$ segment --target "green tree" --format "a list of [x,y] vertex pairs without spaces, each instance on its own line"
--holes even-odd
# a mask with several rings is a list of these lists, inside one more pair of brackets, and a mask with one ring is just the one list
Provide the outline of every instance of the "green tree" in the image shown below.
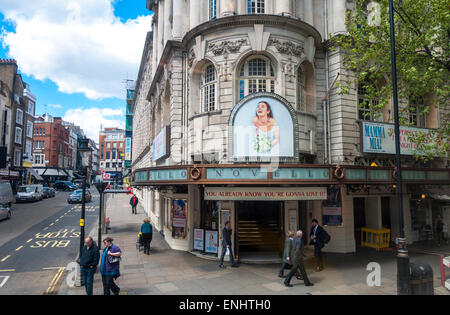
[[[398,86],[399,99],[407,106],[401,106],[400,124],[413,126],[408,114],[428,115],[433,107],[438,108],[440,123],[439,128],[428,133],[420,132],[409,137],[417,146],[415,154],[416,158],[427,161],[437,156],[443,156],[449,149],[448,141],[450,132],[449,83],[450,60],[449,56],[450,36],[450,0],[394,0]],[[339,85],[341,94],[347,93],[356,80],[365,90],[368,102],[361,105],[370,109],[372,116],[377,116],[392,98],[392,86],[391,63],[389,5],[388,0],[371,1],[363,0],[355,0],[356,5],[354,10],[347,14],[347,34],[337,36],[332,39],[333,49],[339,49],[344,55],[344,63],[355,75],[354,79]],[[422,97],[426,100],[425,104],[411,101]]]

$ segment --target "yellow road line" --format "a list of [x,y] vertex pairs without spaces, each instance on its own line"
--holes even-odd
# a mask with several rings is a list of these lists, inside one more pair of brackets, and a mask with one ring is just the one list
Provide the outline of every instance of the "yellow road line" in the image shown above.
[[32,241],[33,239],[34,238],[30,239],[26,242],[28,243]]
[[56,285],[61,277],[65,269],[65,267],[60,267],[58,271],[53,278],[46,292],[46,294],[54,293],[53,292],[54,290]]
[[0,270],[0,272],[13,272],[16,270],[14,269],[8,269],[10,270],[6,269],[8,270]]
[[21,246],[19,247],[14,251],[18,251],[23,248],[23,246]]
[[11,255],[9,255],[5,257],[0,261],[2,262],[6,261],[10,256],[11,258]]
[[53,226],[55,224],[53,223],[52,223],[48,226]]

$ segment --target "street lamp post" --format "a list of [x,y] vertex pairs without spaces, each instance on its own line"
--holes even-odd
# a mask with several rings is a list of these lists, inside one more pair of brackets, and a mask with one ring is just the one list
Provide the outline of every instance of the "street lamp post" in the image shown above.
[[85,197],[86,191],[86,182],[88,174],[89,162],[89,156],[92,150],[89,146],[89,139],[85,138],[80,140],[80,146],[79,150],[82,156],[82,165],[84,169],[83,179],[82,186],[82,203],[80,223],[80,255],[81,257],[81,252],[84,245],[85,231],[85,205],[86,201]]
[[397,78],[396,56],[395,43],[395,26],[393,0],[389,0],[390,29],[391,45],[392,80],[393,90],[394,115],[395,127],[396,164],[397,182],[397,197],[399,221],[399,245],[397,253],[397,295],[409,295],[409,259],[404,229],[403,199],[402,174],[401,169],[400,148],[400,131],[399,120],[398,101]]
[[102,228],[102,214],[104,205],[103,204],[103,194],[108,184],[109,183],[102,181],[104,180],[101,180],[94,183],[98,191],[100,196],[99,208],[99,212],[98,231],[98,244],[100,250],[101,248]]

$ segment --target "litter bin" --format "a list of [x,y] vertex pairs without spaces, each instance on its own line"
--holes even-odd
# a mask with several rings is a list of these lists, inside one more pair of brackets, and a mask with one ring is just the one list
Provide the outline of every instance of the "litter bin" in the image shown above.
[[410,295],[434,295],[433,280],[433,271],[430,265],[422,262],[410,262]]

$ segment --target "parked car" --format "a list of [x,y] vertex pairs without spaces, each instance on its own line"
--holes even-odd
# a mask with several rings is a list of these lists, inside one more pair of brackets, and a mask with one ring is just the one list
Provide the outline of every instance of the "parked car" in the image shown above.
[[[81,189],[83,184],[83,180],[81,179],[75,179],[74,181],[73,179],[73,184],[77,186],[77,187]],[[89,188],[90,188],[90,185],[87,181],[86,183],[86,187]]]
[[[69,204],[74,203],[81,203],[82,201],[82,191],[83,190],[79,189],[71,193],[68,198],[68,202]],[[92,196],[89,190],[86,190],[85,199],[86,202],[91,202],[92,200]]]
[[48,198],[55,197],[56,193],[55,189],[47,187],[44,187],[43,190],[43,196],[44,198]]
[[0,220],[9,219],[11,218],[11,211],[10,207],[4,204],[0,204]]
[[43,193],[43,186],[41,185],[27,185],[23,186],[19,186],[17,194],[16,199],[17,202],[32,202],[36,201],[41,200],[44,198]]
[[10,207],[15,201],[15,197],[12,190],[10,182],[4,181],[6,182],[0,182],[0,204],[7,205]]
[[69,191],[73,191],[77,189],[77,186],[72,183],[73,182],[67,181],[55,181],[53,186],[56,190]]

